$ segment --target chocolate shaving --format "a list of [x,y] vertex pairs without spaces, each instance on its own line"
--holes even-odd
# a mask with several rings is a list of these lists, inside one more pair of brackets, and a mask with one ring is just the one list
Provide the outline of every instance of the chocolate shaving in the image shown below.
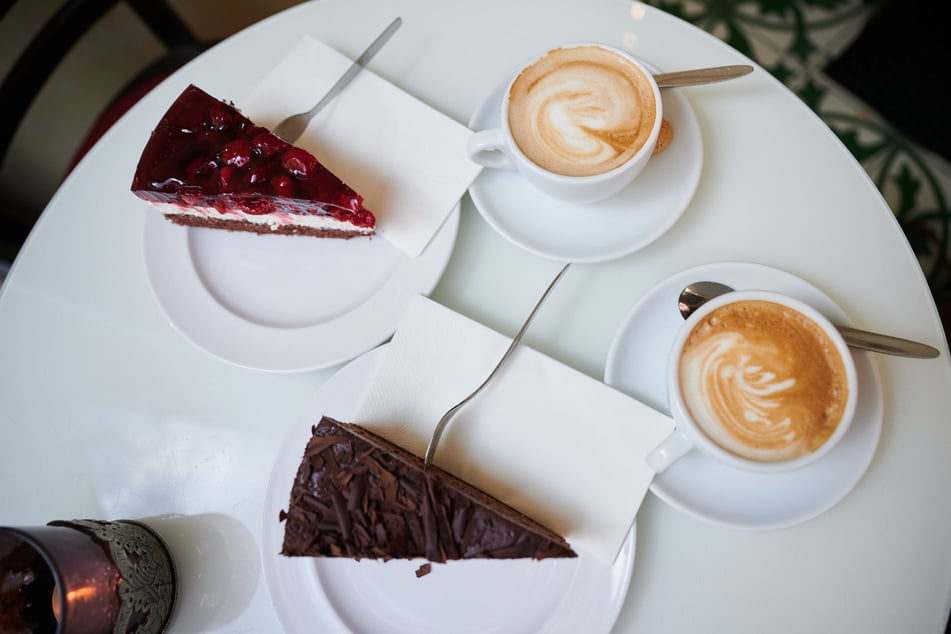
[[424,558],[431,562],[473,558],[525,558],[572,557],[577,556],[561,537],[508,506],[435,466],[424,470],[421,459],[361,427],[324,417],[314,429],[290,493],[290,502],[284,517],[285,529],[282,553],[287,556],[321,556],[387,559]]
[[432,564],[428,562],[421,565],[417,569],[415,573],[417,578],[421,578],[422,577],[429,574],[432,570]]

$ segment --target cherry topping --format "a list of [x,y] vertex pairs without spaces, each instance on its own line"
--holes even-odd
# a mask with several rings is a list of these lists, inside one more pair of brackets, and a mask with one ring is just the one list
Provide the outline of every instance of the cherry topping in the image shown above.
[[237,171],[237,167],[230,165],[225,165],[219,172],[219,177],[218,179],[223,191],[230,191],[231,187],[230,186],[234,178]]
[[192,205],[200,203],[203,199],[202,191],[201,187],[190,185],[181,186],[180,193],[181,199],[186,203]]
[[192,108],[183,111],[176,122],[176,127],[182,132],[186,134],[196,133],[202,130],[206,123],[207,108]]
[[294,195],[295,185],[293,179],[285,174],[273,177],[270,181],[276,195],[287,198],[292,198]]
[[251,142],[252,147],[261,157],[266,158],[283,151],[290,145],[273,134],[265,131],[254,136]]
[[222,148],[219,156],[222,162],[227,165],[231,165],[237,167],[244,167],[251,159],[251,144],[245,139],[240,138],[230,142]]
[[281,166],[290,173],[298,178],[307,178],[319,165],[315,157],[302,149],[292,146],[281,156]]
[[267,180],[270,175],[270,171],[266,165],[255,165],[248,170],[244,177],[245,182],[249,184],[262,183]]
[[211,106],[209,114],[209,120],[212,126],[219,130],[224,130],[233,124],[237,118],[233,108],[221,102],[217,102]]
[[198,156],[191,161],[185,171],[187,176],[191,177],[196,176],[201,176],[205,174],[210,170],[216,169],[217,165],[215,161],[207,159],[206,157]]
[[353,224],[360,227],[371,227],[375,226],[375,218],[372,213],[367,210],[363,209],[362,210],[354,214],[352,218],[350,219]]

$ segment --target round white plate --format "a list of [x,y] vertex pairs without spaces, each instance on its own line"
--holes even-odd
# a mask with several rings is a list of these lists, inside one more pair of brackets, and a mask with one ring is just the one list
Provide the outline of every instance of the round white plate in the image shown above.
[[390,337],[410,300],[417,294],[429,294],[440,279],[454,247],[459,221],[458,204],[421,255],[412,259],[380,236],[342,240],[247,233],[179,227],[149,208],[145,226],[145,254],[147,274],[158,303],[171,323],[191,342],[215,356],[241,366],[269,371],[301,371],[326,367],[352,359]]
[[[679,219],[693,196],[699,182],[703,158],[702,138],[697,118],[685,97],[678,90],[666,89],[662,91],[664,116],[673,126],[673,140],[665,150],[652,158],[645,169],[630,186],[618,194],[600,202],[582,205],[560,201],[538,191],[513,170],[487,168],[483,170],[469,188],[471,199],[487,223],[513,243],[534,254],[561,261],[584,262],[599,262],[624,256],[644,247],[662,235]],[[500,109],[508,78],[498,84],[477,108],[470,121],[470,128],[476,131],[500,126]]]
[[287,439],[276,460],[266,494],[263,516],[262,545],[263,571],[273,604],[284,630],[290,634],[318,632],[456,633],[477,632],[607,632],[612,628],[628,590],[635,551],[635,528],[630,532],[613,566],[581,553],[575,559],[521,560],[472,560],[433,564],[431,573],[418,579],[414,572],[425,560],[358,561],[328,558],[288,558],[280,555],[284,525],[279,522],[279,512],[287,507],[290,491],[313,426],[323,414],[345,421],[355,412],[359,399],[383,358],[384,345],[350,362],[322,386]]
[[[881,381],[871,353],[853,350],[859,381],[859,404],[849,432],[826,457],[797,471],[775,474],[765,474],[743,471],[723,464],[697,451],[691,452],[653,480],[650,490],[662,500],[681,511],[715,524],[747,529],[775,529],[799,524],[820,515],[843,499],[859,481],[873,458],[883,425],[883,409]],[[848,317],[834,301],[811,284],[786,272],[761,265],[746,263],[715,263],[687,270],[662,282],[643,297],[623,322],[610,348],[605,371],[605,382],[664,412],[668,412],[664,372],[670,343],[683,321],[676,308],[680,291],[691,282],[706,280],[718,281],[739,289],[765,289],[787,294],[814,306],[834,322],[850,324]]]

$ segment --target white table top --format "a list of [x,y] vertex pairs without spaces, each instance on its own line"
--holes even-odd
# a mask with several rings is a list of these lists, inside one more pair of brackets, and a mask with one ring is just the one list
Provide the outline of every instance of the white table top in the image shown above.
[[[0,298],[0,525],[31,525],[77,517],[111,519],[177,514],[205,518],[204,549],[182,542],[196,560],[224,556],[230,586],[203,587],[202,608],[179,622],[177,630],[268,632],[280,629],[260,569],[261,508],[268,476],[280,445],[309,398],[337,369],[288,374],[242,369],[212,357],[188,342],[167,322],[150,290],[143,261],[144,208],[127,191],[138,155],[151,128],[184,85],[192,81],[219,97],[236,99],[271,68],[302,35],[314,35],[352,58],[397,14],[404,26],[370,68],[459,122],[466,123],[483,97],[515,63],[553,44],[594,39],[628,48],[663,70],[751,62],[718,40],[656,10],[623,0],[432,2],[421,0],[327,0],[299,5],[223,42],[165,82],[116,125],[66,181],[43,214],[17,260]],[[703,130],[704,160],[700,186],[682,218],[666,234],[642,250],[612,262],[574,265],[528,333],[527,344],[592,376],[602,378],[609,346],[627,313],[644,293],[666,278],[694,265],[731,260],[765,263],[810,281],[838,302],[859,326],[916,339],[941,348],[938,361],[875,357],[883,385],[884,426],[874,461],[854,490],[837,506],[805,524],[770,532],[722,528],[688,517],[649,494],[637,520],[637,553],[628,596],[614,629],[618,632],[699,631],[760,632],[936,632],[943,628],[951,595],[951,424],[951,366],[940,322],[920,268],[890,210],[856,161],[809,109],[761,68],[740,83],[684,89]],[[514,333],[559,264],[523,251],[494,232],[465,197],[455,252],[432,298],[503,333]]]

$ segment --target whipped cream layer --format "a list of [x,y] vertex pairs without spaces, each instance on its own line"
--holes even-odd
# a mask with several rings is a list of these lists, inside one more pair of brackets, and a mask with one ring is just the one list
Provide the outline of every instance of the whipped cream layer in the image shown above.
[[819,325],[799,312],[778,304],[757,300],[725,305],[706,316],[690,333],[681,358],[679,376],[681,391],[689,413],[708,437],[723,448],[739,456],[763,463],[793,459],[816,450],[833,434],[844,413],[848,395],[846,370],[836,347]]
[[212,206],[194,205],[185,205],[180,203],[160,202],[149,202],[166,216],[183,216],[227,222],[245,222],[260,226],[265,226],[275,233],[282,227],[303,227],[320,231],[330,231],[366,235],[373,234],[373,228],[359,227],[351,223],[338,220],[330,215],[307,213],[296,213],[281,209],[264,214],[247,213],[239,208],[220,209]]
[[517,145],[530,160],[547,170],[569,176],[585,176],[607,172],[620,166],[636,154],[648,140],[656,117],[656,105],[651,84],[642,71],[627,58],[599,46],[578,46],[555,49],[521,72],[510,89],[509,126]]

